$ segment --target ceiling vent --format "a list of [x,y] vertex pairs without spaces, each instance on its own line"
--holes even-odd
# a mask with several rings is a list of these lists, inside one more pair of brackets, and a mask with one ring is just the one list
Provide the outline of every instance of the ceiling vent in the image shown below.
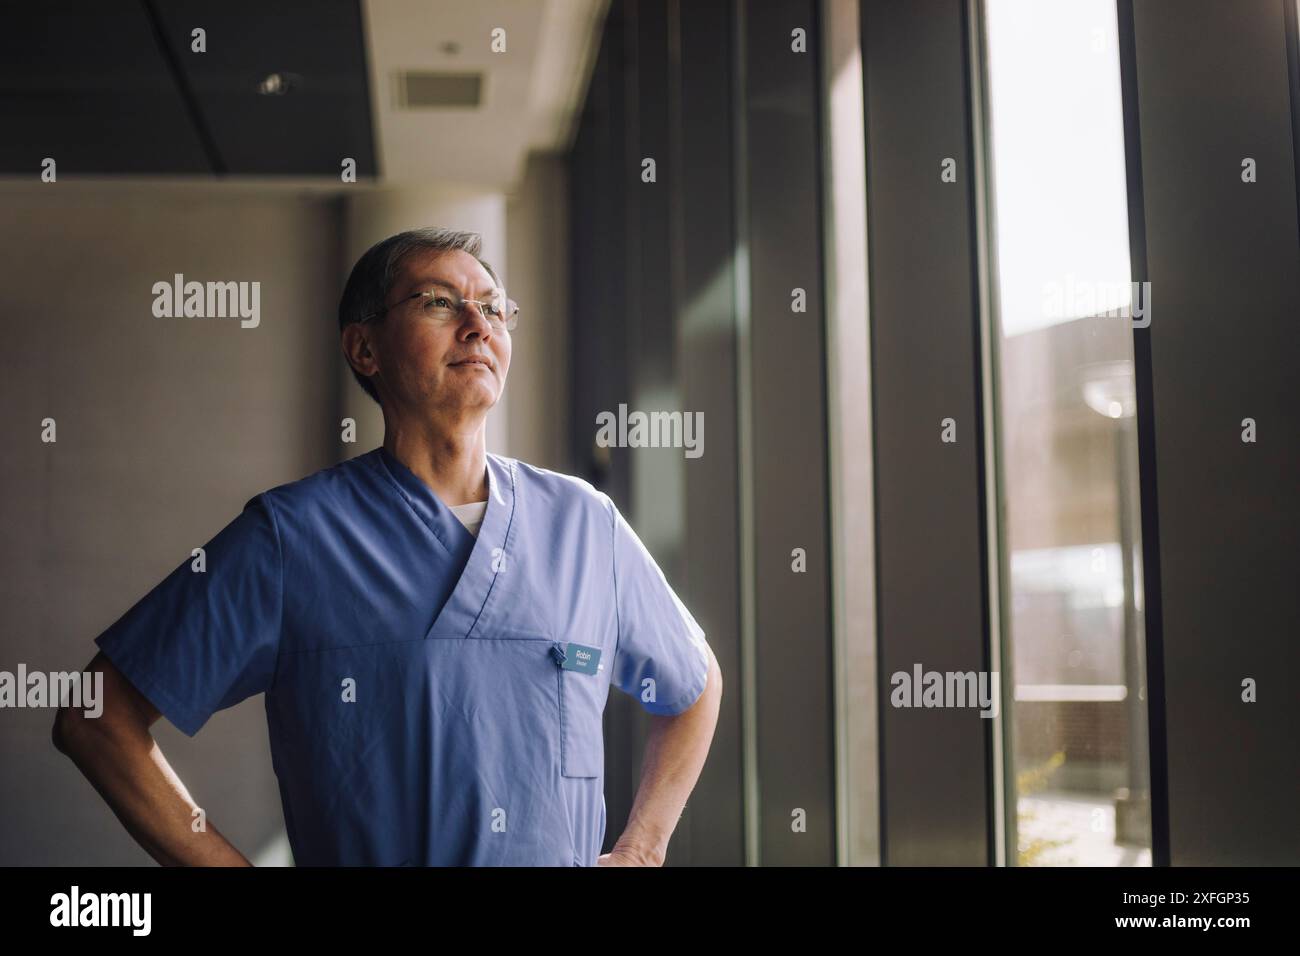
[[396,74],[396,106],[400,109],[451,108],[473,108],[481,105],[483,75],[478,73],[454,73],[419,71],[404,71]]

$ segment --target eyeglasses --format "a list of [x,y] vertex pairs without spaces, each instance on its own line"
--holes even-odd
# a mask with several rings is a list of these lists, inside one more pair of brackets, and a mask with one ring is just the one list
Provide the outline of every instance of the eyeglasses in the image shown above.
[[414,293],[385,308],[362,317],[362,323],[383,314],[410,300],[423,299],[420,309],[423,315],[442,322],[449,322],[460,318],[469,304],[477,305],[480,312],[495,330],[513,331],[517,326],[519,307],[515,301],[508,298],[503,289],[494,290],[486,301],[462,298],[453,290],[445,287],[437,287],[432,290]]

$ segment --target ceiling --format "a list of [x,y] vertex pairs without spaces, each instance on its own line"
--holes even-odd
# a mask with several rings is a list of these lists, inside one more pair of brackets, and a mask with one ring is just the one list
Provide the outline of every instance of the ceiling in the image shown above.
[[[364,4],[371,71],[372,109],[385,178],[398,183],[436,178],[503,185],[514,182],[529,151],[567,151],[589,80],[608,0],[437,0],[368,0]],[[396,107],[395,76],[402,70],[483,73],[483,104],[477,109],[458,108],[403,110]],[[505,52],[492,52],[492,31],[504,29]],[[444,45],[455,44],[455,53]]]
[[[38,181],[44,158],[55,158],[59,180],[107,176],[272,178],[295,182],[339,183],[343,158],[355,159],[358,179],[393,185],[445,180],[505,189],[518,179],[529,151],[565,151],[581,104],[608,0],[191,0],[47,0],[6,11],[0,46],[0,177]],[[404,101],[402,74],[416,73],[409,95],[448,90],[477,91],[475,106],[413,106]],[[205,31],[205,51],[193,50],[195,28]],[[471,75],[448,83],[436,73]]]

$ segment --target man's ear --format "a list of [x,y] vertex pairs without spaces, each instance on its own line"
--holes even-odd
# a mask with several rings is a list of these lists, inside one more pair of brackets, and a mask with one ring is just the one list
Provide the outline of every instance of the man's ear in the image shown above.
[[369,376],[377,370],[377,363],[374,355],[369,346],[369,336],[359,323],[352,323],[344,328],[341,335],[341,347],[348,362],[356,371],[365,376]]

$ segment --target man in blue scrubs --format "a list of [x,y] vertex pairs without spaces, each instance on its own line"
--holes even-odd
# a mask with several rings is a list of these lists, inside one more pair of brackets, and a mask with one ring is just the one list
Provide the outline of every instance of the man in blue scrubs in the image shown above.
[[[192,737],[215,712],[262,692],[290,843],[298,865],[658,865],[709,749],[718,713],[722,677],[702,631],[609,498],[584,481],[485,452],[485,417],[505,387],[518,311],[480,255],[478,235],[426,228],[394,236],[372,247],[355,265],[339,306],[342,348],[358,381],[383,410],[384,444],[356,458],[255,496],[232,522],[96,639],[101,651],[88,668],[105,672],[105,710],[97,721],[65,708],[55,724],[55,743],[76,762],[143,847],[162,863],[216,865],[248,863],[210,822],[198,833],[191,824],[197,806],[155,745],[148,728],[161,715]],[[611,684],[637,699],[653,717],[641,780],[629,821],[608,855],[599,854],[605,834],[602,715]]]

